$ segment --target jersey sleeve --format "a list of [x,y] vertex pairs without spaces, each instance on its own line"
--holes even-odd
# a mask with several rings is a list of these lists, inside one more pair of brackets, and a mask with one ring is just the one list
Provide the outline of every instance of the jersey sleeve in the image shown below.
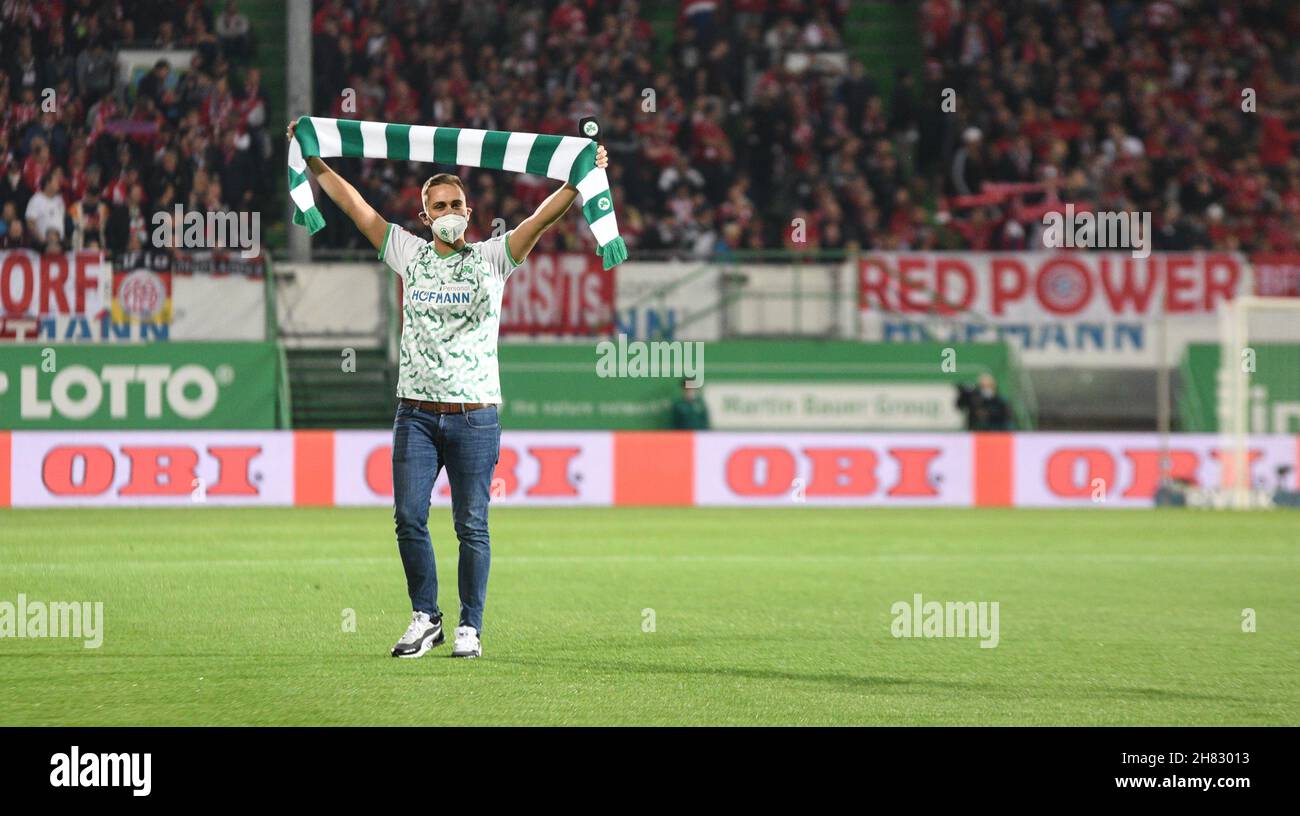
[[426,242],[399,226],[390,222],[387,226],[384,242],[377,257],[396,272],[399,276],[403,275],[408,264]]
[[511,230],[502,235],[482,242],[481,247],[482,255],[497,276],[503,281],[521,264],[511,256],[507,240]]

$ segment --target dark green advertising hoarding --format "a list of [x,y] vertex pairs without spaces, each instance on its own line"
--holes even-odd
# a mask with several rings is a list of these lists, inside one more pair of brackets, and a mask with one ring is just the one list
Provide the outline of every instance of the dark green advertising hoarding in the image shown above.
[[274,343],[167,343],[136,345],[55,345],[24,344],[0,346],[0,429],[23,430],[252,429],[277,428],[278,404],[278,353]]
[[[500,371],[504,399],[502,419],[512,429],[663,429],[671,427],[671,407],[692,372],[682,368],[676,375],[664,364],[656,371],[634,370],[637,355],[698,363],[702,392],[709,404],[714,428],[814,429],[818,428],[958,430],[961,418],[955,418],[956,383],[973,383],[982,371],[995,375],[1021,429],[1033,428],[1032,405],[1021,387],[1019,369],[1007,347],[993,344],[873,343],[854,341],[718,341],[699,344],[677,341],[668,348],[617,340],[556,344],[501,344]],[[886,417],[876,406],[915,412],[911,420]],[[834,410],[857,415],[828,416]]]
[[[1247,412],[1250,433],[1300,434],[1300,343],[1253,343],[1243,351],[1242,359],[1234,361],[1248,372],[1249,383]],[[1179,430],[1194,432],[1216,432],[1220,430],[1220,391],[1219,374],[1221,349],[1218,344],[1194,343],[1188,345],[1180,365],[1181,392],[1178,400]]]

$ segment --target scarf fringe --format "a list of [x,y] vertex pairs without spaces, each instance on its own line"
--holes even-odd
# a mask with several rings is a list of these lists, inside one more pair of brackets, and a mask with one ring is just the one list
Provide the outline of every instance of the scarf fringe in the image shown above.
[[628,254],[627,248],[624,240],[620,235],[608,243],[597,248],[597,252],[603,261],[603,268],[607,270],[627,260]]
[[293,223],[307,228],[310,234],[315,234],[325,227],[325,223],[324,218],[316,207],[312,207],[304,212],[299,210],[295,207],[293,218]]

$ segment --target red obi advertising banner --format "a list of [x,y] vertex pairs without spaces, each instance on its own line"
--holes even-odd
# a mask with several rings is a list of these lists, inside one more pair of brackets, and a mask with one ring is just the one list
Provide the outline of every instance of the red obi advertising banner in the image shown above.
[[294,439],[290,432],[227,431],[111,432],[0,432],[0,469],[9,464],[0,478],[0,506],[7,502],[14,506],[113,505],[187,506],[192,505],[292,505],[294,500]]
[[[1156,434],[1029,433],[875,434],[819,433],[506,431],[491,488],[493,502],[531,506],[942,506],[1151,508],[1159,480],[1161,449]],[[0,431],[0,507],[155,505],[392,506],[390,433],[383,431],[154,431],[140,432]],[[1234,483],[1232,459],[1224,439],[1214,434],[1176,434],[1169,439],[1169,464],[1172,477],[1205,490]],[[1262,435],[1249,438],[1248,466],[1252,485],[1300,489],[1300,436]],[[445,475],[433,487],[434,504],[450,504]]]
[[[1014,505],[1030,507],[1079,506],[1150,507],[1159,482],[1161,450],[1157,436],[1150,434],[1026,433],[1012,435],[1011,493]],[[1170,477],[1206,489],[1229,487],[1235,483],[1232,447],[1224,438],[1213,434],[1180,434],[1171,436],[1168,454]],[[1300,461],[1300,437],[1275,435],[1250,437],[1247,453],[1250,484],[1263,488],[1277,487],[1279,466],[1288,468],[1285,485],[1297,489],[1297,465]]]
[[[587,433],[519,432],[504,434],[491,488],[493,500],[525,505],[611,505],[611,433]],[[333,474],[332,485],[317,483],[303,487],[336,505],[392,505],[391,432],[333,432],[331,450],[318,452],[322,467],[305,469],[312,474]],[[450,491],[445,468],[434,483],[433,503],[450,505]]]
[[799,503],[833,505],[946,505],[967,506],[973,504],[973,436],[966,434],[859,434],[712,433],[696,435],[694,463],[695,504],[732,505],[763,503]]

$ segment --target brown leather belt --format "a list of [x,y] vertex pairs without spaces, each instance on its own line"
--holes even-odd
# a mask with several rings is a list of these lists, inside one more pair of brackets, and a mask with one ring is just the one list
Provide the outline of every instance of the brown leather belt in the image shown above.
[[400,402],[404,404],[413,406],[417,409],[436,414],[457,413],[463,413],[487,407],[493,404],[479,403],[458,403],[415,400],[401,397]]

